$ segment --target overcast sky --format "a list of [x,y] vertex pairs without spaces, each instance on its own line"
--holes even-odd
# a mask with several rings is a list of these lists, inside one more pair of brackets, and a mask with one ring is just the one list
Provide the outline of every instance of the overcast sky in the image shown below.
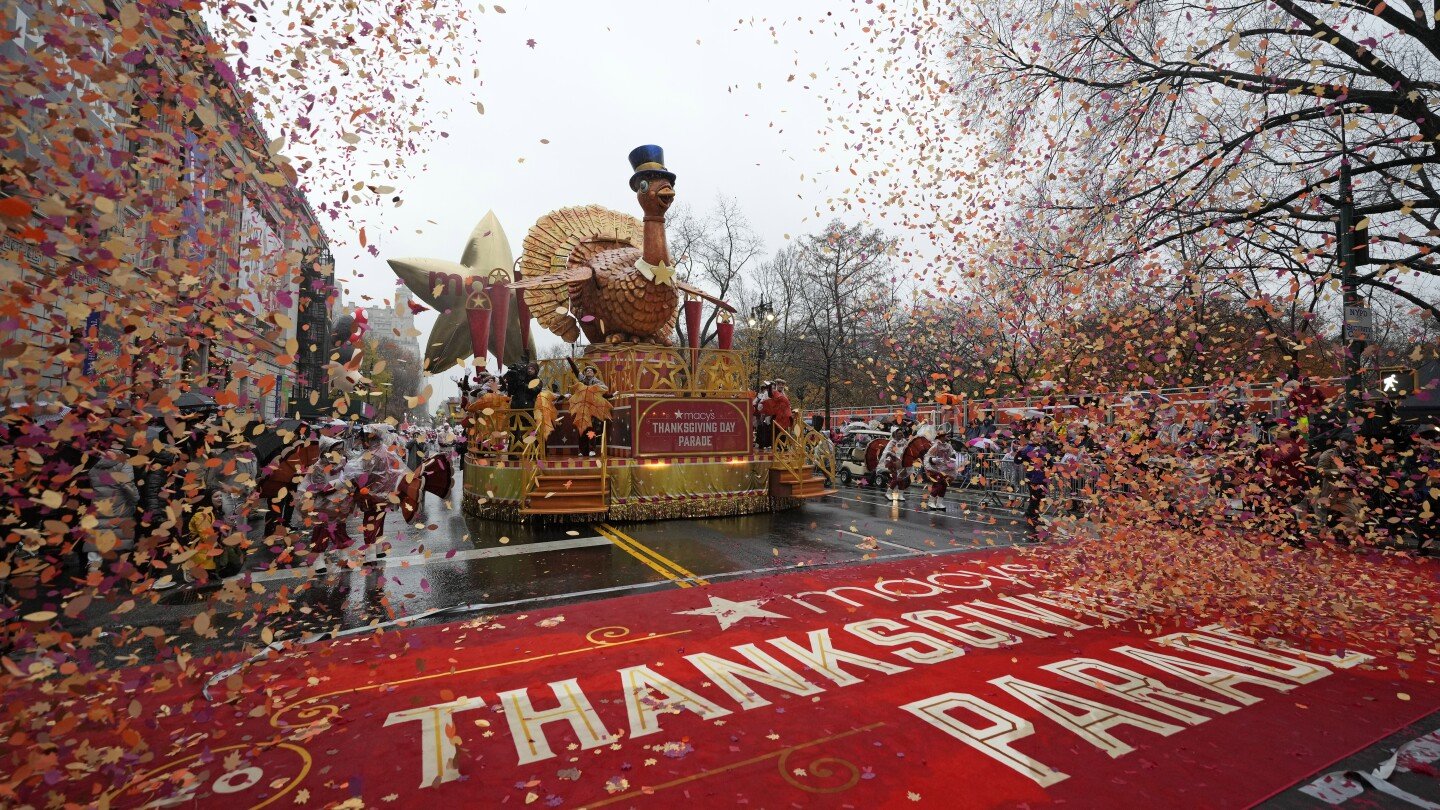
[[[835,86],[835,71],[848,63],[854,25],[814,24],[826,14],[825,3],[725,2],[710,3],[596,2],[510,2],[503,15],[490,12],[478,18],[483,37],[476,49],[483,114],[475,110],[466,96],[438,82],[426,96],[426,122],[450,114],[442,126],[451,136],[437,142],[411,180],[400,180],[405,204],[365,215],[369,242],[380,246],[378,259],[362,252],[355,232],[330,225],[338,273],[347,290],[347,302],[373,305],[392,296],[395,280],[384,258],[427,256],[458,261],[469,231],[490,208],[495,210],[517,255],[527,229],[541,215],[556,208],[593,203],[640,215],[629,188],[627,153],[638,144],[654,143],[664,147],[667,167],[676,173],[678,198],[703,214],[719,193],[736,197],[771,252],[791,237],[823,226],[816,213],[832,190],[845,187],[834,168],[843,162],[825,136],[827,113],[817,89]],[[447,378],[435,376],[432,406],[456,391]],[[427,313],[418,320],[424,342],[435,315]],[[542,347],[559,341],[535,326]],[[762,16],[779,8],[790,14],[783,19]]]

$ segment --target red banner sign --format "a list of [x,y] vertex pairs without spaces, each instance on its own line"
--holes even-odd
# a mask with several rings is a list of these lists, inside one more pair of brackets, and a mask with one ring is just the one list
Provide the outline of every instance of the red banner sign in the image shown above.
[[750,449],[750,431],[746,403],[742,400],[720,400],[674,399],[642,404],[636,432],[638,455],[679,455],[744,453]]

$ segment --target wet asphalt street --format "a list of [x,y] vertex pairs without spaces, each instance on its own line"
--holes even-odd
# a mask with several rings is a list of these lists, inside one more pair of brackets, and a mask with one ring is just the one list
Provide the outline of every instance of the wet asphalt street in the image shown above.
[[[387,515],[388,555],[376,560],[373,548],[350,568],[319,573],[306,564],[281,564],[271,549],[255,548],[242,575],[206,588],[183,587],[164,593],[156,604],[141,600],[117,615],[116,606],[100,599],[72,629],[81,632],[103,623],[106,632],[95,651],[121,664],[149,660],[148,648],[182,647],[191,655],[261,646],[263,641],[301,638],[313,633],[356,632],[394,622],[415,626],[662,589],[688,587],[728,578],[765,576],[806,567],[843,565],[1011,545],[1022,539],[1016,511],[950,499],[945,513],[923,511],[915,491],[904,504],[891,504],[879,490],[849,488],[789,511],[740,517],[613,524],[519,524],[481,520],[461,513],[459,482],[448,501],[428,494],[424,512],[408,526],[396,510]],[[197,636],[189,626],[199,613],[210,613],[208,632]],[[165,632],[167,644],[151,644],[156,628]],[[351,521],[350,535],[360,537],[358,518]]]
[[[384,627],[442,623],[742,577],[762,577],[810,566],[856,565],[917,555],[958,554],[1024,542],[1017,511],[995,503],[980,505],[950,498],[945,514],[922,511],[915,493],[902,506],[889,503],[880,491],[850,488],[785,512],[731,518],[558,526],[500,523],[471,518],[460,513],[458,484],[449,502],[428,495],[425,512],[410,526],[393,512],[387,518],[388,557],[376,561],[372,551],[352,569],[318,574],[308,565],[279,565],[264,548],[252,553],[247,572],[216,587],[167,591],[157,605],[140,599],[125,605],[99,599],[70,629],[81,633],[99,626],[104,632],[90,650],[114,666],[173,656],[177,648],[192,656],[218,652],[263,649],[266,641],[300,640],[338,633],[363,633]],[[1440,730],[1439,712],[1297,782],[1262,805],[1277,808],[1316,808],[1330,805],[1305,792],[1306,786],[1335,772],[1376,768],[1400,746]],[[1433,779],[1400,772],[1395,783],[1425,800],[1439,800]],[[1362,800],[1374,808],[1415,806],[1372,790]],[[193,619],[209,613],[209,629],[197,635]],[[360,537],[358,522],[351,521],[351,536]]]

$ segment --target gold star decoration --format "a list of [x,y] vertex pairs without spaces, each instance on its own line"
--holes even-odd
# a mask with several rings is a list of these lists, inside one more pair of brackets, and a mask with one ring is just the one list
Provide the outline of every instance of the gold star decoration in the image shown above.
[[[431,258],[404,258],[386,260],[390,267],[415,296],[440,313],[426,344],[424,368],[427,373],[442,373],[473,355],[469,321],[466,312],[468,295],[472,280],[513,280],[514,259],[506,236],[495,213],[490,210],[473,229],[459,263]],[[520,324],[518,316],[518,296],[511,295],[510,313],[492,315],[492,336],[496,329],[507,328],[504,364],[511,365],[518,362],[522,350],[521,329],[528,329],[528,324]],[[485,357],[478,357],[476,365],[484,365]],[[488,302],[473,302],[488,307]],[[505,317],[505,323],[497,322],[500,317]]]

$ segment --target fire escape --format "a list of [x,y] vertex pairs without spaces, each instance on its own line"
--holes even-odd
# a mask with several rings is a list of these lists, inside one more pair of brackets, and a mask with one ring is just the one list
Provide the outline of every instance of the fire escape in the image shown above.
[[297,377],[291,399],[290,415],[295,418],[310,420],[330,417],[330,404],[326,371],[330,338],[329,306],[335,291],[333,280],[333,259],[328,247],[321,246],[318,251],[307,253],[302,263],[300,309],[297,320],[299,349]]

